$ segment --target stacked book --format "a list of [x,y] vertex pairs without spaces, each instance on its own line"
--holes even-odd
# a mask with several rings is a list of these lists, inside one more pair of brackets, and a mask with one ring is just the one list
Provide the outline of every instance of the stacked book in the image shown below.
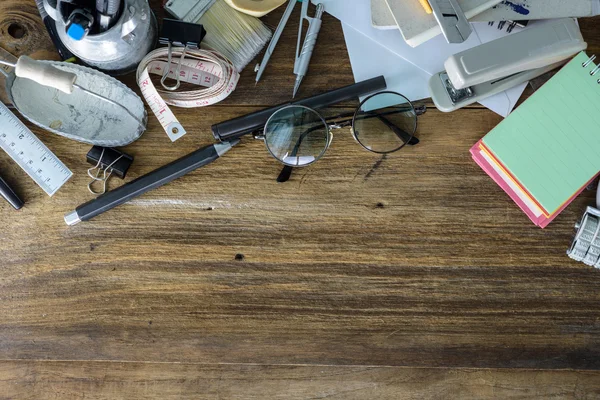
[[600,87],[597,74],[598,69],[591,59],[583,51],[470,150],[473,159],[512,199],[538,227],[545,227],[581,193],[595,178],[600,170],[600,137],[598,129],[600,125]]

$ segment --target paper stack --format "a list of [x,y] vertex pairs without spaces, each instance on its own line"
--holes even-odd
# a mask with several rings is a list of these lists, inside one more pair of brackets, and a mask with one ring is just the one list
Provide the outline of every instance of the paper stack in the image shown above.
[[[373,4],[388,8],[388,13],[391,13],[396,25],[401,32],[405,40],[410,46],[415,47],[424,43],[440,34],[441,30],[434,16],[425,12],[422,6],[418,1],[412,0],[384,0],[382,5],[381,1],[373,0]],[[498,4],[502,0],[457,0],[457,1],[467,18],[471,18],[484,11],[485,11]],[[383,9],[379,14],[385,13]]]
[[[381,75],[385,76],[389,89],[401,93],[413,101],[430,97],[428,83],[430,77],[444,69],[444,61],[451,55],[507,35],[507,33],[485,23],[473,24],[474,32],[466,42],[459,44],[448,44],[443,36],[439,35],[419,46],[414,48],[405,42],[399,30],[381,30],[373,27],[371,13],[371,0],[352,0],[352,7],[348,6],[348,0],[313,0],[314,3],[322,3],[325,7],[325,11],[342,21],[343,29],[355,79],[359,81]],[[482,104],[502,116],[507,116],[515,106],[525,87],[524,83],[510,90],[485,99]]]
[[[600,14],[600,0],[514,0],[510,1],[504,1],[472,17],[470,20],[474,22],[504,21],[508,20],[513,21],[531,20],[550,19],[568,17],[573,17],[577,18],[594,16]],[[392,13],[385,0],[371,0],[372,6],[372,23],[375,28],[380,29],[400,29]]]

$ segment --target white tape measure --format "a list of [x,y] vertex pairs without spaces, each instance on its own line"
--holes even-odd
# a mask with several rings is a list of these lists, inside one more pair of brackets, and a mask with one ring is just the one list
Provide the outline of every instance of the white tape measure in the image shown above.
[[51,196],[72,176],[72,172],[15,116],[4,104],[0,103],[0,146],[47,194]]
[[[171,140],[175,141],[184,135],[186,131],[169,108],[168,105],[185,108],[203,107],[217,103],[229,96],[236,88],[240,76],[231,62],[217,52],[205,50],[186,50],[185,58],[179,61],[184,48],[176,48],[172,50],[172,57],[176,59],[181,63],[179,67],[174,62],[168,67],[168,48],[155,50],[146,56],[139,66],[137,72],[137,81],[143,96]],[[206,89],[187,91],[175,91],[157,90],[150,78],[150,73],[162,76],[167,68],[169,68],[168,76],[176,80],[176,72],[179,70],[179,81],[206,87]]]

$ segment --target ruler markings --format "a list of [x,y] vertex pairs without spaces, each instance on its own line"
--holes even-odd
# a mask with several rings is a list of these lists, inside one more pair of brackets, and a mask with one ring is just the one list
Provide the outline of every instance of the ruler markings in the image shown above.
[[51,196],[72,176],[72,172],[15,116],[4,104],[0,103],[0,146],[47,194]]

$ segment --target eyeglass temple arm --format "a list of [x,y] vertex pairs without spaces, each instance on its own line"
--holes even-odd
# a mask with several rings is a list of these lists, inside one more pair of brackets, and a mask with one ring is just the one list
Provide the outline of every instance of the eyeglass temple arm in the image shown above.
[[[399,112],[403,112],[400,110],[396,110],[385,113],[372,115],[362,117],[365,119],[376,117],[380,120],[398,136],[401,140],[406,141],[408,145],[414,145],[419,144],[420,140],[412,135],[406,132],[390,121],[384,116],[386,115],[393,114]],[[418,106],[414,108],[414,111],[417,116],[424,114],[426,111],[426,106]]]
[[[388,119],[383,116],[393,114],[400,112],[405,112],[402,110],[394,110],[386,113],[378,114],[373,114],[365,116],[360,117],[360,119],[378,118],[396,134],[401,140],[406,141],[410,145],[415,145],[419,143],[419,139],[409,134],[400,128]],[[417,116],[424,114],[426,111],[426,106],[418,106],[414,108],[414,110]],[[346,126],[353,120],[349,119],[349,120],[340,121],[335,124],[341,127]],[[355,114],[354,113],[350,114],[341,114],[337,116],[328,119],[335,119],[342,118]]]
[[[426,111],[426,106],[422,105],[418,106],[408,106],[405,110],[401,109],[396,110],[385,113],[385,115],[392,114],[399,112],[409,111],[413,108],[417,116],[423,115]],[[336,116],[326,118],[327,122],[335,119],[350,117],[353,117],[356,113],[356,111],[340,114]],[[352,119],[345,121],[340,121],[339,123],[351,122]]]
[[419,143],[419,139],[414,136],[406,132],[394,124],[382,115],[376,115],[376,117],[392,130],[400,139],[410,145],[415,145]]
[[[336,126],[343,127],[347,126],[352,122],[353,118],[350,118],[335,122],[333,121],[342,118],[353,117],[357,113],[355,112],[349,112],[326,118],[327,123],[335,123]],[[405,110],[397,110],[386,113],[386,115],[389,114],[393,114],[399,112],[403,112],[409,110],[409,109]],[[364,118],[366,117],[361,117]]]
[[[411,138],[409,134],[405,132],[392,123],[386,118],[380,115],[372,115],[370,116],[363,117],[364,119],[377,117],[385,124],[402,140],[407,141],[408,138],[408,144],[415,145],[419,143],[419,140],[414,136]],[[283,183],[288,181],[291,177],[293,171],[293,167],[286,165],[282,169],[276,180],[279,183]],[[303,133],[299,138],[294,148],[290,154],[292,157],[296,155],[303,140],[307,135],[315,130],[319,129],[321,127],[316,127],[316,129],[312,128]],[[351,122],[351,120],[338,122],[338,126],[347,122]],[[336,118],[340,118],[343,116],[341,115]]]
[[[322,125],[317,125],[316,127],[310,128],[301,134],[299,138],[290,155],[292,157],[296,156],[298,152],[302,142],[306,137],[309,134],[313,132],[322,128]],[[285,165],[282,169],[277,179],[277,183],[283,183],[289,180],[293,171],[293,167]]]
[[[380,114],[376,115],[372,115],[367,117],[362,117],[366,119],[369,118],[377,117],[397,135],[400,139],[405,140],[410,137],[407,144],[411,145],[415,145],[420,142],[418,138],[413,136],[411,139],[409,134],[402,130]],[[285,165],[277,178],[277,183],[283,183],[289,180],[293,171],[293,167]],[[303,140],[309,133],[319,129],[319,125],[310,129],[303,133],[299,138],[292,152],[291,157],[296,155]],[[426,106],[422,105],[414,108],[416,115],[419,116],[426,112]],[[354,111],[353,113],[346,113],[327,119],[337,119],[355,115]],[[340,121],[338,125],[351,122],[353,120],[348,120],[346,121]],[[391,114],[402,111],[397,110],[386,114]]]
[[293,171],[293,167],[285,165],[282,169],[276,180],[278,183],[282,183],[287,182],[290,178]]

